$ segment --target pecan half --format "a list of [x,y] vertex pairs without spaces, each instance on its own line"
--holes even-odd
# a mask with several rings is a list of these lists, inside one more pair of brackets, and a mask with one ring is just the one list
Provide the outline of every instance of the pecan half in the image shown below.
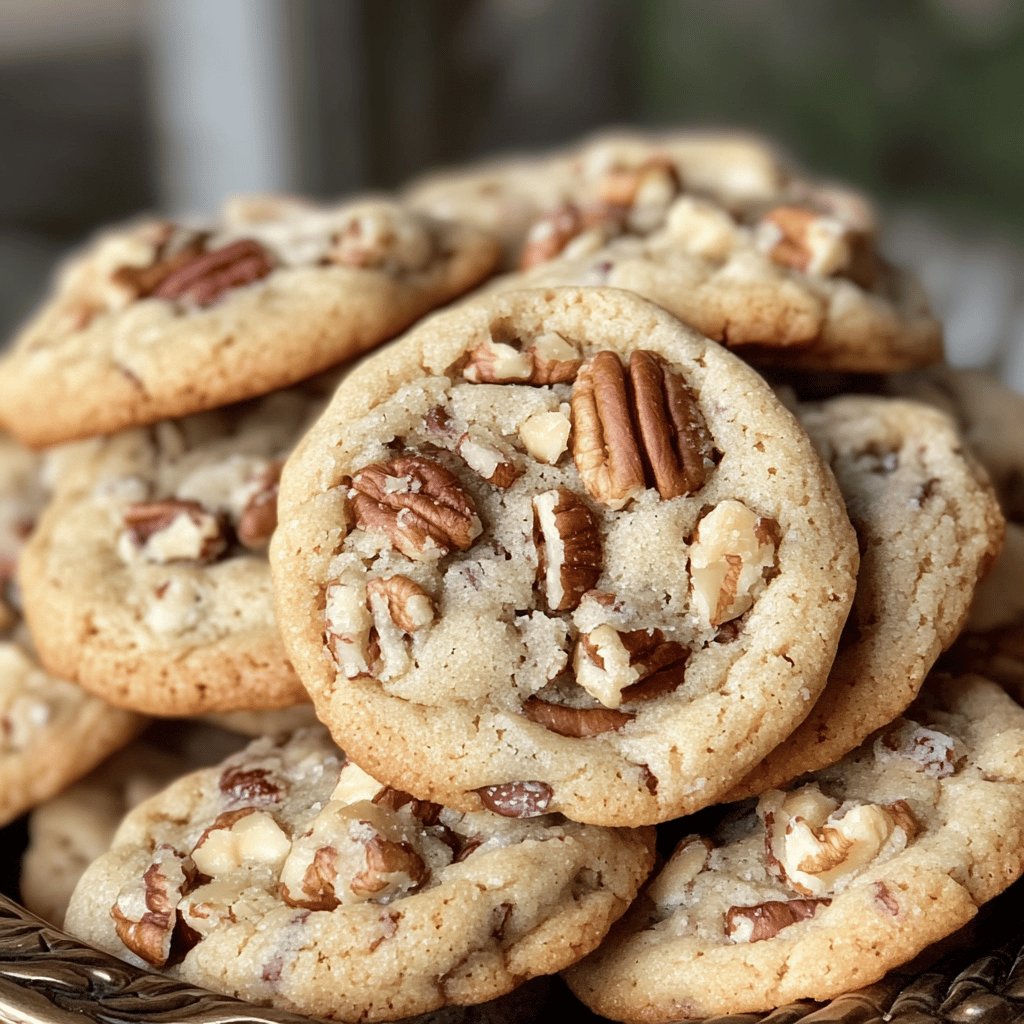
[[132,299],[149,297],[160,287],[167,278],[203,255],[209,233],[189,231],[178,227],[169,222],[154,225],[151,241],[154,246],[154,260],[147,266],[119,266],[111,275],[111,282]]
[[634,719],[634,715],[606,708],[575,708],[547,702],[535,696],[531,696],[524,702],[523,711],[527,718],[560,735],[577,738],[592,736],[619,729]]
[[546,783],[539,781],[515,781],[502,784],[483,787],[476,791],[485,807],[502,816],[516,818],[528,818],[546,814],[553,795],[553,789]]
[[258,481],[258,489],[248,501],[239,519],[236,532],[239,542],[244,546],[251,549],[261,549],[266,547],[277,525],[277,503],[280,475],[284,464],[279,460],[274,460]]
[[129,505],[123,512],[123,522],[131,538],[149,560],[161,563],[176,561],[196,561],[207,563],[215,560],[227,550],[228,542],[226,526],[222,519],[194,500],[163,499]]
[[573,456],[582,482],[592,497],[613,508],[621,507],[644,489],[644,472],[627,393],[624,368],[617,353],[602,350],[581,366],[572,392],[571,405],[573,424]]
[[667,499],[695,492],[703,486],[714,458],[714,445],[693,394],[678,375],[667,369],[662,359],[652,352],[639,350],[631,353],[629,366],[630,380],[642,454],[660,496]]
[[538,584],[551,611],[566,611],[576,607],[585,592],[594,587],[602,571],[602,545],[597,520],[578,495],[564,487],[537,494],[533,499],[534,519],[534,539],[538,554]]
[[725,922],[726,935],[735,943],[750,943],[772,938],[784,929],[794,924],[814,917],[821,907],[827,907],[831,902],[829,898],[807,899],[798,898],[786,901],[770,901],[757,905],[745,907],[732,906],[727,912]]
[[453,549],[468,550],[482,529],[474,502],[451,472],[436,462],[421,456],[403,456],[387,462],[372,464],[355,473],[349,494],[357,526],[365,530],[383,533],[399,551],[414,560],[427,560],[443,556]]
[[269,254],[259,243],[250,239],[243,239],[212,251],[204,252],[178,267],[164,278],[151,293],[153,297],[171,300],[188,300],[201,307],[210,306],[230,290],[252,283],[269,275],[274,267]]

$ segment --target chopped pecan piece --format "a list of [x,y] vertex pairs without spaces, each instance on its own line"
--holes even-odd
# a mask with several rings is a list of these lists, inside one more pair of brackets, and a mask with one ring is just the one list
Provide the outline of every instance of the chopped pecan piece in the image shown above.
[[520,261],[520,270],[527,270],[534,266],[550,261],[562,253],[573,240],[590,229],[598,229],[605,235],[609,237],[621,231],[622,217],[621,212],[606,205],[583,207],[573,204],[565,204],[536,221],[528,230]]
[[876,739],[873,750],[876,760],[883,762],[894,760],[909,760],[916,769],[929,777],[938,779],[949,777],[957,772],[965,760],[962,744],[954,737],[906,719],[900,719]]
[[582,361],[578,348],[556,332],[547,332],[538,336],[525,348],[518,340],[514,343],[490,339],[476,346],[467,353],[462,372],[464,378],[472,383],[519,384],[538,386],[573,382]]
[[452,473],[436,462],[421,456],[403,456],[385,463],[376,463],[365,467],[354,475],[349,493],[357,526],[365,530],[383,533],[399,551],[414,560],[428,560],[441,557],[453,549],[468,550],[482,529],[473,501]]
[[546,783],[539,781],[516,781],[479,788],[477,792],[485,807],[502,816],[516,818],[527,818],[539,816],[547,813],[553,794],[552,788]]
[[669,906],[681,903],[690,885],[699,874],[708,867],[714,846],[709,838],[691,835],[680,841],[672,855],[661,870],[648,886],[646,895],[658,906]]
[[373,799],[373,803],[393,811],[397,811],[406,806],[411,815],[427,826],[436,824],[439,820],[442,809],[441,805],[425,800],[419,800],[407,793],[392,787],[384,787]]
[[608,708],[618,708],[623,701],[650,699],[671,691],[681,683],[689,651],[679,643],[667,640],[662,632],[656,629],[620,632],[608,625],[602,625],[580,637],[574,655],[574,670],[578,684]]
[[560,735],[578,738],[597,735],[619,729],[633,719],[634,715],[607,708],[574,708],[563,705],[546,702],[533,695],[523,705],[524,714],[529,719]]
[[839,218],[807,207],[791,205],[774,208],[764,216],[758,230],[758,242],[774,263],[818,276],[843,276],[866,288],[873,287],[880,269],[880,261],[874,251],[870,235],[853,227]]
[[422,886],[429,874],[424,862],[408,843],[391,841],[379,835],[375,835],[365,842],[366,854],[366,868],[354,876],[348,885],[351,890],[358,897],[373,897],[390,887],[406,893],[412,892]]
[[249,500],[242,512],[236,528],[236,534],[240,543],[248,549],[261,549],[266,547],[277,525],[277,503],[280,475],[284,464],[279,460],[274,460],[258,481],[258,489]]
[[249,769],[237,765],[225,767],[219,781],[219,790],[232,802],[267,803],[275,803],[280,801],[283,795],[283,784],[274,778],[269,770],[261,768]]
[[212,878],[228,873],[245,864],[260,863],[279,867],[288,854],[291,845],[287,836],[271,814],[253,807],[246,807],[221,813],[198,839],[191,853],[192,860],[201,873]]
[[526,418],[518,427],[519,436],[529,454],[538,461],[548,465],[555,465],[567,448],[571,429],[571,422],[568,415],[569,407],[565,403],[559,411],[536,413]]
[[255,282],[271,273],[273,266],[270,256],[260,244],[250,239],[243,239],[212,251],[204,252],[178,267],[164,278],[151,292],[153,297],[171,300],[188,300],[201,307],[210,306],[230,290]]
[[403,575],[394,575],[369,580],[366,585],[367,592],[372,608],[375,597],[380,597],[386,605],[388,616],[397,628],[406,633],[411,634],[431,624],[435,616],[435,607],[432,598],[413,580]]
[[712,626],[718,626],[741,615],[749,609],[775,569],[776,555],[780,534],[778,525],[774,520],[758,516],[739,501],[726,499],[713,508],[698,523],[690,550],[690,572],[693,595],[698,609]]
[[193,500],[164,499],[155,501],[134,503],[126,508],[123,514],[123,521],[131,539],[147,559],[159,563],[182,561],[212,562],[226,551],[228,544],[226,527],[222,519]]
[[501,489],[509,488],[523,472],[503,451],[493,445],[473,439],[468,433],[464,433],[456,444],[456,450],[468,467],[489,483]]
[[316,850],[302,877],[300,889],[301,895],[294,894],[283,884],[279,890],[283,901],[288,905],[316,911],[330,911],[335,909],[341,904],[335,892],[335,884],[337,876],[337,852],[332,846],[323,846]]
[[145,266],[123,266],[116,269],[111,276],[112,283],[130,299],[150,297],[161,286],[166,279],[204,254],[209,233],[190,231],[176,226],[168,221],[144,228],[153,248],[153,261]]
[[641,449],[660,496],[667,499],[695,492],[702,487],[714,462],[714,446],[702,415],[693,394],[678,375],[667,369],[662,359],[652,352],[639,349],[630,355],[629,374]]
[[534,539],[538,554],[538,582],[548,606],[553,611],[566,611],[576,607],[585,592],[595,586],[602,569],[602,549],[600,533],[595,517],[578,496],[566,488],[558,488],[533,497],[534,519]]
[[187,882],[184,857],[167,845],[156,848],[152,861],[139,883],[127,886],[121,890],[110,912],[118,937],[127,948],[149,964],[160,967],[167,963],[170,954],[173,935],[177,921],[177,905]]
[[727,911],[725,923],[726,935],[735,943],[756,942],[772,938],[784,929],[794,924],[814,917],[820,908],[830,906],[831,900],[827,898],[805,899],[798,898],[786,901],[768,901],[759,905],[744,907],[733,906]]
[[667,205],[682,189],[681,179],[674,163],[666,156],[656,154],[637,166],[615,166],[606,171],[599,184],[599,194],[602,202],[611,206],[630,207],[636,205]]

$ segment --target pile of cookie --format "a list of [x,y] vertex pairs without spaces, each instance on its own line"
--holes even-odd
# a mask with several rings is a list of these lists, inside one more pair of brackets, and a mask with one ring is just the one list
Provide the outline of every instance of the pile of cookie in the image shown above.
[[61,270],[51,296],[0,362],[0,732],[0,823],[33,811],[20,891],[27,906],[124,960],[256,1003],[339,1021],[389,1021],[459,1006],[474,1020],[525,1020],[544,1000],[527,982],[561,972],[575,998],[612,1020],[654,1022],[769,1009],[798,998],[825,1000],[872,982],[961,926],[1024,871],[1024,449],[1016,435],[1024,400],[987,377],[942,367],[941,330],[915,280],[879,254],[877,216],[863,196],[809,177],[763,141],[731,135],[614,133],[551,154],[438,174],[389,196],[324,207],[281,197],[239,197],[207,224],[146,220],[104,234]]

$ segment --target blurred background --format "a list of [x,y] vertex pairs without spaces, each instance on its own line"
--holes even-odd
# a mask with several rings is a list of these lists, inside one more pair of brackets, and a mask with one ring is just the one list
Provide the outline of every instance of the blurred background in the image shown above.
[[887,251],[917,267],[946,321],[952,361],[995,369],[1024,391],[1024,118],[1024,4],[1014,0],[628,0],[0,0],[0,330],[5,338],[38,299],[56,258],[100,225],[152,207],[180,213],[213,210],[227,193],[240,190],[295,190],[323,197],[397,185],[426,168],[503,150],[544,147],[610,124],[737,126],[771,133],[809,168],[861,185],[879,198],[890,216]]

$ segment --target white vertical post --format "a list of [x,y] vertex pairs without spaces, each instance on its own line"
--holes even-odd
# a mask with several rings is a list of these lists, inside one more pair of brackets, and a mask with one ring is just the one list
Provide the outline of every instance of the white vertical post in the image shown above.
[[147,0],[147,29],[151,50],[160,189],[164,205],[172,212],[212,211],[229,192],[284,190],[295,186],[297,175],[288,83],[288,42],[285,4],[277,0]]

